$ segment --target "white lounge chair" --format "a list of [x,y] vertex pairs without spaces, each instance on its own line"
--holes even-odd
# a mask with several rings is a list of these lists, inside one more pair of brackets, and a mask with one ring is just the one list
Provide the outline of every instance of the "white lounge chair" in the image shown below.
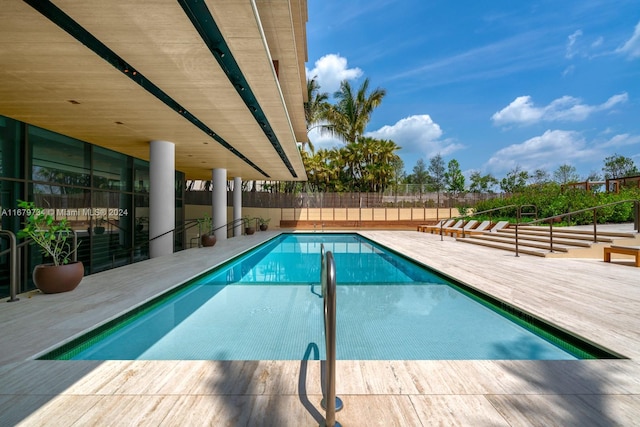
[[439,232],[440,228],[445,228],[451,226],[454,222],[454,220],[443,220],[438,223],[439,224],[433,225],[429,225],[425,227],[424,227],[422,231],[426,232],[430,232],[433,234],[435,230]]
[[459,236],[467,233],[471,230],[478,224],[478,220],[469,220],[469,221],[465,223],[463,227],[447,229],[446,233],[454,237],[454,235]]

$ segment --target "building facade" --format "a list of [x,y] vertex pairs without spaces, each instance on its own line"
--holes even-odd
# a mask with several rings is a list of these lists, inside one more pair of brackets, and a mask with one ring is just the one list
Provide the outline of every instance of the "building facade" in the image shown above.
[[[12,119],[0,115],[0,195],[1,229],[17,233],[22,226],[25,212],[17,208],[17,200],[33,200],[36,206],[47,210],[57,219],[66,218],[78,236],[78,258],[85,265],[85,275],[149,258],[149,195],[150,179],[149,162],[81,141]],[[176,230],[173,250],[182,250],[185,246],[182,230],[183,214],[184,174],[176,170],[174,184],[175,203],[174,212]],[[30,273],[34,266],[43,262],[43,257],[36,247],[24,248],[20,249],[20,280],[22,291],[32,288]],[[6,252],[0,259],[0,298],[9,295],[9,256]],[[0,251],[7,251],[9,244],[8,239],[2,239]]]
[[[184,227],[183,188],[186,179],[200,179],[213,181],[212,215],[215,228],[230,223],[226,207],[226,182],[233,180],[238,188],[242,180],[307,180],[297,143],[307,139],[303,105],[307,97],[305,76],[307,0],[255,0],[227,2],[208,0],[159,0],[151,2],[84,2],[23,0],[4,2],[0,22],[0,142],[2,230],[13,233],[21,227],[17,200],[28,200],[70,221],[80,240],[79,255],[89,274],[146,258],[165,255],[186,246],[179,232]],[[20,268],[21,290],[29,288],[29,269],[41,259],[36,250],[25,250]],[[1,258],[0,296],[6,295],[6,252]],[[241,202],[234,202],[233,219],[241,216]],[[3,250],[8,239],[2,238]]]

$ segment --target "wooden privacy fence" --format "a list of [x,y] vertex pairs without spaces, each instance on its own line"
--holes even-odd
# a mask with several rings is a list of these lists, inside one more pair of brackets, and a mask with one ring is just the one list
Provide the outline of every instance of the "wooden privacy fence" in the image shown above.
[[331,226],[344,226],[357,227],[390,225],[411,227],[425,223],[433,223],[441,219],[459,216],[458,210],[454,208],[363,208],[305,208],[281,208],[280,227],[291,227],[312,226],[316,227]]

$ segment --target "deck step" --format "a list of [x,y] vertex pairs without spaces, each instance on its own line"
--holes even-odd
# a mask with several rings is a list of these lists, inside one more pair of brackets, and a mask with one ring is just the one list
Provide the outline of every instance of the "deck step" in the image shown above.
[[[557,239],[570,239],[576,241],[593,242],[593,233],[588,234],[582,233],[574,233],[554,230],[553,235],[554,241]],[[538,236],[546,238],[548,240],[550,235],[549,230],[539,230],[523,229],[519,227],[518,232],[519,238],[522,236]],[[610,243],[619,238],[633,238],[633,234],[622,237],[617,237],[609,235],[597,234],[597,242],[606,243]],[[515,227],[512,228],[504,229],[497,232],[506,235],[515,235]]]
[[[551,249],[551,235],[548,227],[532,226],[518,226],[518,253],[540,256],[568,257],[575,256],[581,257],[586,256],[591,257],[595,254],[602,254],[596,250],[599,246],[612,244],[621,240],[632,239],[637,242],[639,235],[634,232],[598,232],[594,243],[593,232],[589,230],[579,230],[560,227],[554,227],[552,235],[553,239],[553,253]],[[495,232],[472,233],[464,238],[458,237],[459,241],[515,252],[516,231],[514,226],[509,226]]]
[[[503,250],[515,253],[515,245],[508,243],[504,243],[476,238],[466,237],[464,238],[458,238],[457,241],[478,245],[491,248]],[[542,257],[545,257],[548,251],[544,251],[540,249],[525,248],[519,247],[518,252],[520,254],[525,254]]]
[[[560,246],[588,248],[594,243],[590,240],[576,239],[564,236],[557,236],[554,232],[553,239],[553,246],[559,245]],[[518,241],[544,242],[548,248],[550,244],[550,239],[548,235],[526,234],[518,233]],[[475,236],[481,238],[490,237],[497,237],[508,241],[515,242],[515,233],[505,233],[500,232],[496,233]]]
[[[620,232],[597,229],[597,237],[628,238],[632,239],[636,238],[637,233],[633,232]],[[593,238],[593,230],[579,229],[575,229],[564,227],[553,227],[553,234],[560,233],[574,235],[584,235]],[[541,231],[546,231],[547,235],[549,232],[549,226],[530,226],[522,225],[518,227],[520,233],[522,230]],[[510,227],[505,230],[515,230],[515,227]]]
[[[476,235],[469,237],[472,239],[513,246],[515,249],[515,239],[510,236],[501,236],[493,234],[495,235]],[[519,237],[518,242],[519,248],[532,248],[550,251],[550,244],[548,240],[532,240],[528,238]],[[583,246],[573,245],[572,242],[565,243],[559,242],[554,239],[553,250],[560,252],[567,252],[569,249],[579,247],[589,247],[590,245]]]

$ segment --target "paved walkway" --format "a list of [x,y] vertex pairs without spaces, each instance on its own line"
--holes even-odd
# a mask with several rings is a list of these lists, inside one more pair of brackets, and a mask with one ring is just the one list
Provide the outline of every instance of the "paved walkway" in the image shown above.
[[[346,405],[336,418],[344,426],[392,425],[397,426],[585,426],[638,425],[640,414],[640,269],[625,263],[608,264],[599,259],[547,259],[492,250],[413,231],[361,231],[362,234],[435,269],[490,294],[584,338],[627,357],[621,360],[555,361],[337,361],[337,392]],[[0,425],[51,426],[89,425],[156,426],[315,426],[322,422],[324,413],[321,408],[320,361],[37,361],[32,358],[127,310],[276,234],[273,230],[218,243],[214,248],[194,249],[85,277],[79,287],[71,293],[54,295],[24,294],[14,303],[0,302]]]

